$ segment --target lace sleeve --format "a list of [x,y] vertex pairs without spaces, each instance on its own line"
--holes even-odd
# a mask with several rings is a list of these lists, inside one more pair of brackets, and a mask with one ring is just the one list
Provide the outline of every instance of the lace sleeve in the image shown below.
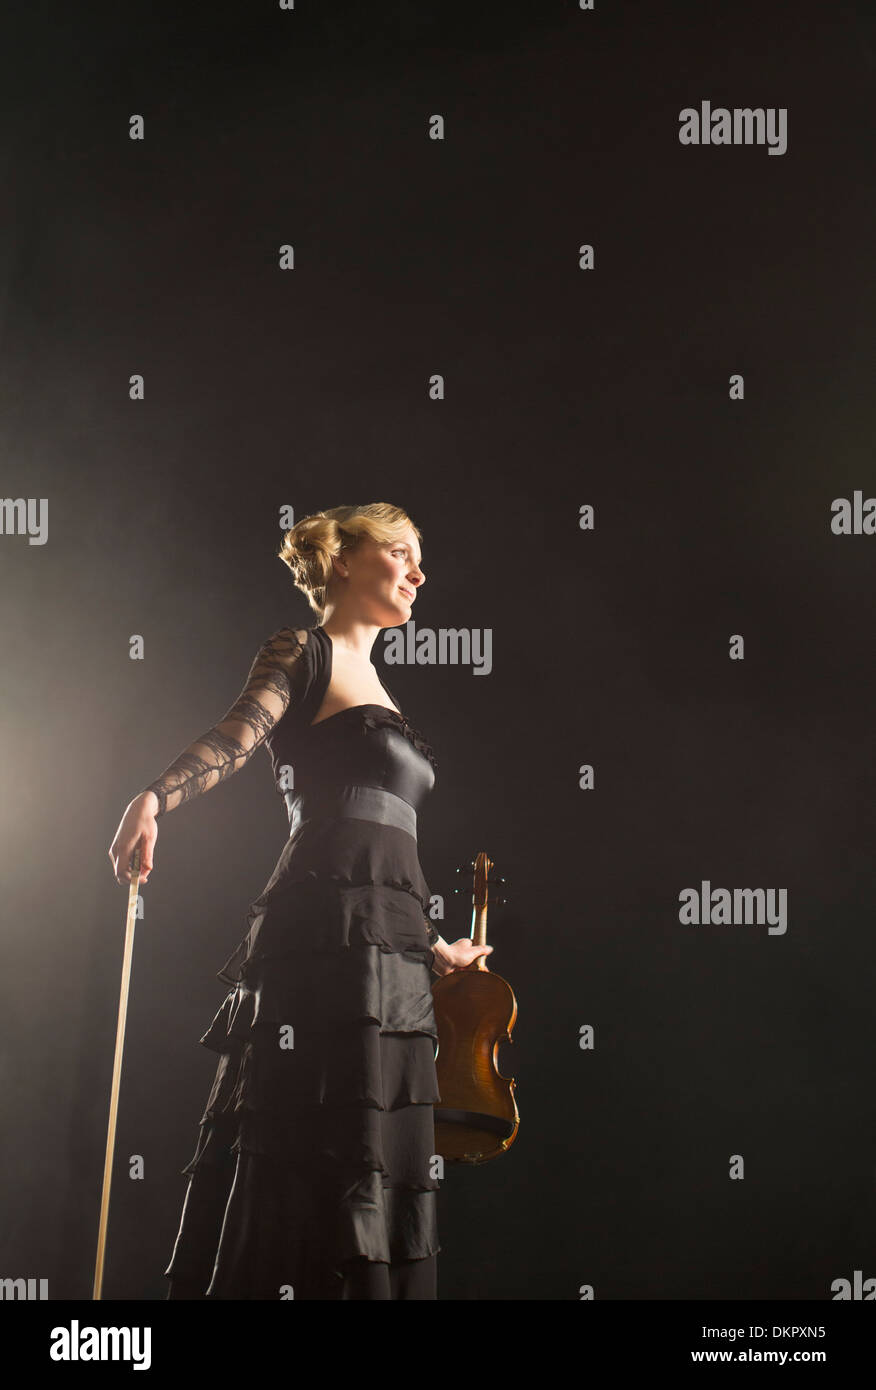
[[199,795],[231,776],[245,764],[286,710],[294,697],[296,676],[307,635],[307,629],[280,628],[266,640],[257,653],[242,691],[220,722],[199,737],[176,758],[159,778],[142,791],[154,791],[159,801],[158,816]]

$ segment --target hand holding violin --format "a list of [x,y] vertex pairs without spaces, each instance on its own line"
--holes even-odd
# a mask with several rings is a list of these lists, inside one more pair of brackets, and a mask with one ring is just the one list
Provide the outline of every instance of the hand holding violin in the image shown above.
[[459,970],[468,968],[478,957],[489,954],[494,948],[490,945],[477,946],[468,938],[461,938],[451,944],[446,943],[439,937],[432,947],[434,958],[433,971],[440,976]]

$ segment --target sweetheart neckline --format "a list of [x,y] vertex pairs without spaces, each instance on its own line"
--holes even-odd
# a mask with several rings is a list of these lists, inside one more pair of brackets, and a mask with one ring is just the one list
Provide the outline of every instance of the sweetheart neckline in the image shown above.
[[321,724],[327,723],[341,714],[347,713],[351,711],[365,709],[378,709],[383,710],[406,723],[408,722],[406,717],[397,710],[381,704],[371,703],[366,703],[357,705],[345,707],[328,716],[313,722],[307,727],[314,728]]
[[[410,740],[414,745],[432,764],[433,770],[438,768],[431,746],[419,730],[399,710],[374,702],[369,702],[351,706],[344,707],[333,714],[308,725],[307,729],[312,729],[321,724],[328,723],[345,714],[370,710],[379,711],[388,719],[398,732]],[[363,715],[365,723],[370,722],[367,715]]]
[[[312,729],[318,724],[325,723],[348,710],[356,710],[372,708],[383,709],[399,718],[410,727],[406,717],[395,708],[374,703],[365,703],[358,705],[344,707],[326,718],[314,721],[307,726]],[[312,631],[319,631],[326,642],[328,680],[322,698],[324,699],[331,682],[334,664],[333,659],[334,642],[321,623],[313,626]],[[393,693],[389,690],[381,679],[375,667],[375,674],[384,691],[394,699]]]

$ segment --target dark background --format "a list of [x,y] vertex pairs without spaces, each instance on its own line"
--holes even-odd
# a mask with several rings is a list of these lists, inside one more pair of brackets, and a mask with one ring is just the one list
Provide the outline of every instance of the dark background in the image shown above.
[[[599,1299],[822,1299],[835,1278],[876,1275],[873,947],[873,537],[831,534],[831,500],[873,492],[873,14],[868,4],[535,4],[305,4],[294,6],[23,6],[3,19],[0,431],[4,496],[48,498],[49,543],[2,536],[3,1167],[0,1274],[49,1278],[51,1298],[91,1298],[127,893],[114,882],[107,851],[127,802],[230,706],[262,639],[279,625],[316,621],[278,559],[279,513],[382,500],[405,506],[424,536],[416,628],[491,630],[491,676],[458,665],[385,669],[406,713],[435,746],[439,783],[420,819],[420,857],[430,886],[447,897],[446,939],[468,933],[469,912],[452,894],[456,866],[485,849],[509,881],[509,905],[491,914],[492,967],[514,986],[520,1015],[502,1064],[516,1077],[521,1133],[508,1154],[482,1168],[449,1170],[439,1203],[441,1299],[573,1299],[590,1283]],[[163,820],[134,950],[104,1297],[159,1300],[215,1058],[197,1043],[226,991],[216,978],[276,860],[288,829],[262,750],[234,779]],[[678,111],[700,104],[788,108],[788,149],[680,146]],[[678,893],[707,878],[717,887],[787,887],[789,927],[680,925]],[[131,113],[145,116],[146,142],[127,139]],[[145,402],[128,400],[130,374],[145,374]],[[295,271],[277,270],[278,247],[295,245]],[[127,1179],[128,1155],[144,1155],[146,1180]],[[596,270],[578,270],[581,243],[595,245]],[[595,791],[577,790],[581,764],[595,766]],[[130,634],[145,636],[145,662],[128,659]],[[434,112],[447,120],[443,143],[426,138]],[[428,399],[432,373],[445,374],[446,400]],[[744,375],[745,401],[728,400],[728,377]],[[745,637],[745,661],[728,659],[731,634]],[[596,531],[577,528],[585,503],[596,507]],[[745,1157],[745,1181],[729,1180],[731,1154]],[[584,1023],[596,1028],[594,1052],[577,1047]]]

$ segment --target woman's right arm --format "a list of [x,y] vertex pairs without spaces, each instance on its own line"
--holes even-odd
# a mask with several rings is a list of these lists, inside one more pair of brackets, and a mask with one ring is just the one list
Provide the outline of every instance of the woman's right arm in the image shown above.
[[141,851],[140,882],[146,882],[153,865],[153,850],[157,835],[157,818],[229,778],[246,763],[287,709],[293,697],[296,667],[307,639],[307,629],[281,628],[267,639],[255,657],[243,689],[222,720],[184,749],[163,774],[134,798],[126,808],[109,853],[116,881],[123,884],[131,880],[130,858],[139,843]]

